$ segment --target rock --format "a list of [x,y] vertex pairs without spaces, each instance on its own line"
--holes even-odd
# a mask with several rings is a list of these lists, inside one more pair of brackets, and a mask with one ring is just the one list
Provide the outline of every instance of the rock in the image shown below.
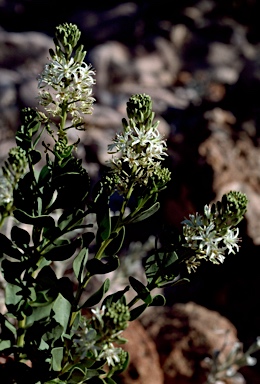
[[260,214],[259,206],[260,202],[259,196],[260,190],[260,148],[255,145],[247,132],[239,132],[235,136],[231,128],[232,124],[235,123],[235,118],[230,112],[226,112],[222,110],[213,110],[204,116],[211,119],[208,127],[212,130],[211,134],[199,147],[199,153],[212,168],[213,174],[213,189],[216,194],[216,199],[219,199],[225,193],[231,190],[238,190],[246,194],[249,200],[248,209],[246,214],[248,234],[256,246],[260,244],[260,228],[259,224]]
[[171,86],[174,82],[181,65],[180,58],[177,54],[174,45],[165,39],[158,37],[154,39],[152,51],[150,52],[143,50],[142,54],[138,55],[138,46],[136,52],[136,56],[133,61],[134,71],[134,78],[141,84],[145,87],[147,86],[152,88],[157,87],[167,87]]
[[204,383],[206,378],[205,358],[212,355],[215,350],[222,350],[223,360],[237,340],[238,341],[235,327],[225,318],[218,313],[205,308],[192,302],[184,304],[176,304],[169,308],[154,308],[154,311],[149,313],[149,316],[143,315],[142,322],[147,331],[155,343],[160,357],[160,361],[164,374],[164,384],[191,384]]
[[9,137],[10,137],[17,127],[17,123],[19,119],[19,111],[17,103],[17,88],[21,80],[19,74],[12,70],[0,68],[0,116],[1,114],[0,123],[0,141],[4,140]]
[[11,69],[15,69],[31,77],[38,74],[42,69],[43,64],[47,61],[49,48],[53,47],[53,42],[51,38],[42,33],[36,32],[25,32],[21,33],[0,31],[0,66]]
[[129,327],[123,332],[123,336],[129,341],[122,347],[130,353],[130,359],[128,369],[120,375],[120,377],[115,381],[119,384],[163,384],[163,373],[160,367],[158,354],[154,343],[139,321],[136,320],[130,323]]
[[118,42],[114,41],[106,41],[105,43],[98,45],[92,49],[89,53],[88,58],[94,68],[96,72],[96,81],[97,83],[96,88],[99,89],[99,88],[107,90],[114,83],[122,82],[130,69],[129,68],[129,52],[126,46]]

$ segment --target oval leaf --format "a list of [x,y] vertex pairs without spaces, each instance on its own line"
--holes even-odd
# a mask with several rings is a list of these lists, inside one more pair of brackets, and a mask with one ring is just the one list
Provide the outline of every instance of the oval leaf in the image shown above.
[[129,281],[132,287],[137,293],[140,299],[142,299],[145,303],[149,305],[152,301],[152,297],[151,297],[149,289],[136,279],[134,277],[130,276],[129,279]]
[[20,246],[21,247],[25,245],[29,245],[30,241],[30,237],[29,233],[25,230],[17,226],[13,226],[11,232],[11,237],[18,247]]
[[26,224],[33,225],[40,227],[55,227],[55,223],[54,219],[50,216],[46,215],[36,216],[32,216],[23,211],[19,209],[16,209],[13,213],[15,218],[19,221]]
[[81,242],[80,239],[76,239],[76,240],[64,245],[54,246],[50,251],[45,253],[44,256],[47,260],[56,261],[61,261],[69,259],[75,252]]
[[105,274],[113,271],[117,269],[119,265],[119,259],[117,256],[113,256],[115,257],[110,258],[108,262],[107,263],[103,263],[103,262],[95,258],[88,261],[86,267],[90,274],[92,275],[101,274]]
[[166,300],[164,296],[160,294],[157,294],[157,295],[153,297],[152,302],[150,305],[151,306],[164,306],[166,304]]
[[158,211],[160,207],[160,203],[158,202],[156,202],[156,203],[146,210],[145,210],[140,213],[135,217],[131,221],[131,223],[139,222],[148,218]]
[[138,318],[145,310],[148,306],[149,305],[145,303],[137,307],[130,311],[130,321],[132,321]]
[[83,279],[83,275],[84,269],[86,265],[88,258],[88,249],[87,249],[84,247],[75,258],[73,262],[73,270],[77,279],[78,279],[79,283],[82,283]]
[[110,280],[108,279],[106,279],[102,285],[93,295],[89,297],[85,303],[83,304],[82,308],[88,308],[97,305],[101,300],[105,294],[109,290],[110,284]]

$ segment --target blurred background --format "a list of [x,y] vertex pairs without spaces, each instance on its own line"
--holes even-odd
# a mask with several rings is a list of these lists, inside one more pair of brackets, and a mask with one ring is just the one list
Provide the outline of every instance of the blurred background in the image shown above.
[[[66,2],[59,0],[0,0],[0,162],[4,161],[10,147],[14,146],[14,136],[20,120],[20,109],[26,106],[37,107],[37,77],[47,60],[56,26],[60,23],[69,22],[76,23],[82,33],[81,41],[87,50],[86,61],[92,64],[96,71],[96,84],[94,90],[96,101],[93,115],[87,117],[85,123],[87,130],[82,134],[79,154],[83,156],[93,182],[99,178],[108,157],[106,150],[115,133],[121,129],[121,120],[125,115],[125,104],[131,95],[137,93],[147,93],[152,97],[156,119],[160,121],[159,129],[167,139],[169,154],[166,164],[172,172],[172,180],[168,189],[161,196],[162,209],[152,221],[129,232],[127,240],[129,244],[133,241],[146,242],[150,234],[156,234],[163,221],[176,231],[180,230],[180,222],[190,213],[202,210],[204,205],[217,199],[230,190],[238,190],[247,194],[249,202],[246,218],[240,227],[242,241],[239,255],[229,255],[222,266],[203,265],[191,278],[191,283],[168,290],[166,294],[169,306],[190,301],[221,314],[235,326],[239,340],[247,347],[260,335],[260,298],[259,294],[260,224],[260,31],[259,26],[260,2],[256,0],[226,0],[124,1],[80,1]],[[260,384],[259,365],[244,371],[248,383]]]

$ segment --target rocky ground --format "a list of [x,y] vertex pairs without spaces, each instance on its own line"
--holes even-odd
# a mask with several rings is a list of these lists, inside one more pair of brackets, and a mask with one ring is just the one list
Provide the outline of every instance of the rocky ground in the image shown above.
[[[27,106],[36,106],[37,86],[37,77],[46,61],[56,25],[62,22],[75,22],[82,31],[82,41],[88,50],[87,61],[92,63],[97,73],[95,91],[96,104],[94,114],[86,119],[86,132],[82,134],[82,145],[79,149],[83,155],[93,180],[97,178],[107,159],[106,148],[115,132],[121,129],[121,120],[125,115],[125,103],[133,93],[147,93],[152,97],[161,132],[166,136],[170,155],[167,163],[173,174],[171,185],[162,197],[161,217],[176,229],[189,212],[202,210],[203,205],[219,197],[232,188],[247,193],[250,202],[246,218],[240,229],[243,239],[239,255],[232,256],[220,267],[205,265],[192,278],[190,284],[166,292],[169,305],[174,307],[191,301],[201,308],[202,322],[206,322],[203,310],[216,311],[226,318],[236,330],[233,335],[243,341],[246,347],[259,335],[260,311],[259,285],[260,225],[260,33],[257,27],[259,16],[259,4],[258,0],[218,1],[209,0],[193,1],[138,1],[134,2],[98,1],[86,5],[85,1],[75,0],[70,6],[61,1],[37,0],[0,0],[0,161],[4,160],[10,147],[14,145],[14,135],[18,125],[20,108]],[[192,375],[181,374],[183,367],[176,368],[176,362],[183,354],[183,345],[177,352],[170,346],[168,360],[161,352],[157,362],[160,369],[164,367],[164,383],[193,383]],[[249,384],[260,383],[259,367],[243,372]],[[131,235],[141,241],[147,240],[148,232],[139,230]],[[145,384],[144,379],[137,381],[141,373],[132,373],[132,382]],[[191,303],[184,309],[176,308],[174,314],[184,310],[188,319]],[[154,333],[150,332],[151,343],[156,342],[159,330]],[[161,370],[156,382],[160,384],[163,380]],[[166,319],[173,316],[165,313],[160,315]],[[146,366],[157,365],[148,361]],[[194,372],[186,367],[185,372]]]

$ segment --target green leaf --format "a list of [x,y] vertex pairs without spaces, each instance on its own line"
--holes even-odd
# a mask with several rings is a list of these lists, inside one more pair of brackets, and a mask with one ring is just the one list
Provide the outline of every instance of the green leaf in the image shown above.
[[160,203],[158,202],[156,202],[156,203],[146,210],[142,211],[138,214],[135,216],[134,217],[132,221],[131,219],[131,223],[134,223],[139,222],[148,218],[158,211],[160,207]]
[[54,316],[53,317],[57,322],[59,324],[63,327],[64,332],[66,332],[66,330],[68,323],[70,315],[71,305],[67,299],[65,299],[59,292],[58,296],[53,305]]
[[149,306],[164,306],[166,304],[166,300],[164,296],[160,294],[155,295],[152,299],[152,301]]
[[148,306],[149,305],[145,303],[135,308],[130,311],[130,321],[132,321],[138,318],[145,310]]
[[[90,382],[88,383],[93,383],[97,384],[100,383],[104,383],[102,384],[107,383],[98,377],[99,375],[100,377],[101,373],[106,373],[103,371],[91,369],[88,369],[87,374],[88,375],[86,375],[88,379],[92,379],[88,381]],[[98,380],[102,380],[101,382]],[[91,380],[95,379],[94,380],[94,381]]]
[[50,168],[47,164],[43,166],[38,177],[38,183],[40,186],[45,184],[43,183],[46,183],[47,180],[48,182],[51,176]]
[[38,347],[39,350],[48,350],[49,348],[49,346],[42,338],[40,344]]
[[52,356],[51,363],[52,369],[55,371],[61,371],[62,368],[61,365],[63,358],[63,347],[54,347],[51,352]]
[[107,308],[110,307],[111,303],[114,302],[118,302],[119,300],[123,300],[123,304],[125,304],[125,299],[124,295],[128,290],[129,292],[130,286],[126,286],[123,290],[118,291],[112,294],[107,296],[102,303],[102,307],[104,304]]
[[19,295],[18,292],[20,292],[21,288],[19,286],[12,284],[8,283],[5,288],[5,295],[6,293],[5,303],[7,306],[11,304],[11,305],[15,305],[19,303],[22,297],[22,295]]
[[96,218],[98,226],[97,237],[97,242],[101,242],[108,239],[110,237],[111,229],[111,221],[109,205],[109,198],[105,193],[101,193],[103,194],[100,194],[95,202]]
[[0,341],[0,351],[10,348],[13,343],[15,342],[16,338],[16,329],[1,313],[0,315],[1,334]]
[[[175,271],[176,267],[175,268],[175,263],[178,259],[177,253],[173,251],[174,252],[162,252],[150,256],[146,259],[144,267],[148,283],[150,284],[152,282],[158,286],[163,283],[167,283],[175,278],[178,273]],[[155,282],[153,279],[160,275],[160,279]]]
[[118,384],[111,378],[107,378],[105,379],[107,384]]
[[68,244],[56,245],[54,244],[53,248],[45,253],[44,252],[44,257],[48,260],[57,261],[61,261],[69,259],[75,253],[76,249],[80,246],[81,242],[81,240],[80,239],[76,239]]
[[110,285],[110,280],[108,279],[106,279],[102,285],[93,295],[89,297],[83,305],[82,308],[86,308],[94,306],[100,302],[104,295],[108,292]]
[[31,326],[34,322],[37,322],[43,319],[45,319],[49,317],[53,306],[53,302],[49,302],[49,303],[44,304],[41,306],[33,307],[33,311],[31,315],[27,317],[26,324],[27,322],[27,327]]
[[57,287],[59,291],[65,299],[67,299],[73,306],[75,303],[75,299],[73,293],[73,283],[68,276],[62,276],[58,281],[58,287]]
[[5,349],[9,349],[11,346],[11,341],[9,340],[0,340],[0,351],[4,351]]
[[20,260],[22,260],[21,259],[23,255],[13,244],[11,240],[7,238],[4,234],[0,233],[0,237],[1,251],[0,255],[2,258],[4,253],[5,254],[15,259]]
[[29,154],[31,158],[32,164],[34,165],[40,161],[41,159],[41,152],[37,150],[31,150],[30,149]]
[[14,241],[18,247],[22,247],[25,245],[29,245],[30,241],[30,237],[29,233],[25,230],[17,226],[13,226],[11,231],[11,235],[12,241]]
[[50,216],[46,215],[36,216],[32,216],[23,211],[19,209],[16,209],[13,213],[15,218],[19,221],[26,224],[38,226],[36,227],[55,227],[55,223],[54,219]]
[[145,286],[138,280],[131,276],[129,277],[129,281],[132,287],[137,293],[140,299],[141,298],[148,306],[152,301],[152,297],[151,297],[149,289]]
[[27,264],[25,263],[17,262],[13,262],[7,259],[4,259],[2,262],[2,268],[4,277],[6,281],[12,284],[15,284],[17,278],[19,280],[22,273],[27,267]]
[[83,279],[84,271],[88,258],[88,249],[87,249],[84,247],[75,258],[73,262],[73,270],[77,279],[78,279],[79,283],[82,283]]
[[107,247],[105,251],[105,254],[109,256],[112,256],[118,253],[122,246],[125,236],[125,227],[123,226],[120,230],[118,234],[111,242]]
[[83,246],[87,248],[90,244],[95,238],[95,234],[92,232],[86,232],[82,234],[82,240]]
[[90,274],[93,275],[102,274],[106,274],[113,271],[117,269],[119,265],[119,258],[116,256],[109,258],[108,262],[106,263],[104,263],[100,260],[94,258],[88,261],[86,267]]

